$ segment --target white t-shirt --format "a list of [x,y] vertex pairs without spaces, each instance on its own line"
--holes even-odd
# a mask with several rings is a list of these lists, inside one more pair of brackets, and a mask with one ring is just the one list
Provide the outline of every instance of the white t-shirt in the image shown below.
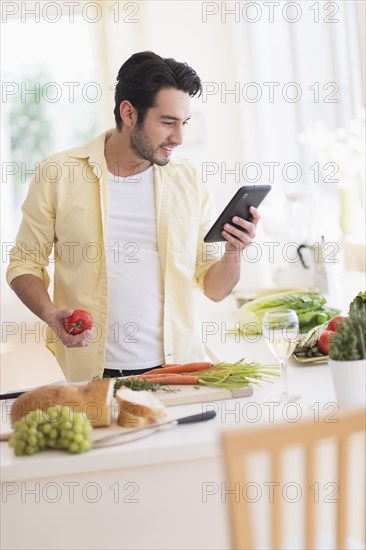
[[126,370],[150,368],[164,363],[163,330],[163,311],[164,301],[163,284],[157,242],[153,168],[151,167],[139,174],[125,178],[119,177],[109,173],[108,181],[109,189],[109,212],[106,249],[109,295],[108,328],[105,368]]

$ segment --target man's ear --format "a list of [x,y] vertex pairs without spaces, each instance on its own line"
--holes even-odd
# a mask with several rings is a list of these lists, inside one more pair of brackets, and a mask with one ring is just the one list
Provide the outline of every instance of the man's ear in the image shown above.
[[121,102],[120,107],[120,115],[124,125],[128,126],[128,127],[132,128],[135,126],[137,119],[137,111],[134,107],[128,100],[125,100]]

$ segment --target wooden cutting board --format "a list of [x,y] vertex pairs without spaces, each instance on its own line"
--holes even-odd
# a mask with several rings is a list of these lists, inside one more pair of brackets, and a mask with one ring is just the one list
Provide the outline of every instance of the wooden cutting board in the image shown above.
[[249,386],[234,390],[228,390],[220,388],[216,388],[205,386],[193,386],[189,385],[185,386],[172,386],[173,392],[168,392],[160,390],[154,394],[167,406],[171,406],[198,403],[203,403],[214,402],[227,399],[246,397],[253,395],[253,388]]
[[[245,387],[235,390],[228,390],[217,388],[202,386],[180,386],[170,386],[174,391],[170,392],[159,390],[154,394],[168,407],[178,405],[216,402],[227,399],[247,397],[253,394],[253,387]],[[10,438],[12,431],[10,420],[11,401],[6,401],[1,401],[0,418],[0,441],[6,441]],[[126,430],[113,423],[109,428],[99,428],[95,430],[95,437],[102,437],[120,431]],[[168,418],[173,418],[176,416],[168,414]],[[205,409],[207,411],[207,404]]]

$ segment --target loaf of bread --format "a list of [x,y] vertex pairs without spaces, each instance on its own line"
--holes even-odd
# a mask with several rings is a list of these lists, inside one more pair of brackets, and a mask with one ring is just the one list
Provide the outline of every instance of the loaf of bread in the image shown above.
[[104,379],[92,381],[83,385],[44,386],[20,395],[14,402],[11,409],[11,420],[12,426],[17,421],[24,417],[27,413],[38,409],[45,410],[50,406],[56,404],[64,406],[68,406],[75,412],[82,412],[94,427],[110,426],[111,422],[111,404],[113,397],[114,379]]
[[116,398],[119,410],[119,415],[117,421],[118,424],[124,427],[135,428],[139,428],[159,421],[166,416],[166,412],[165,407],[156,396],[149,391],[133,391],[127,388],[122,388],[116,392]]

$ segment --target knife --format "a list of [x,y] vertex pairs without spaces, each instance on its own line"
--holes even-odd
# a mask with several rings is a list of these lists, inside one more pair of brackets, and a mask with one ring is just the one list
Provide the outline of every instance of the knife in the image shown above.
[[[14,399],[27,392],[29,392],[38,389],[43,386],[37,386],[35,387],[28,388],[2,393],[0,395],[0,400],[9,400]],[[58,380],[60,381],[56,381],[49,384],[45,384],[44,386],[51,386],[67,385],[67,382],[64,380]]]
[[28,390],[22,390],[24,391],[19,391],[6,393],[4,394],[0,394],[0,400],[7,400],[14,399],[18,397],[27,391]]
[[114,434],[94,440],[93,444],[93,448],[103,447],[110,445],[117,445],[135,440],[152,435],[155,431],[159,431],[161,427],[174,427],[178,425],[197,422],[205,422],[216,417],[216,411],[205,411],[205,412],[197,414],[150,425],[145,427],[130,430],[122,433]]

